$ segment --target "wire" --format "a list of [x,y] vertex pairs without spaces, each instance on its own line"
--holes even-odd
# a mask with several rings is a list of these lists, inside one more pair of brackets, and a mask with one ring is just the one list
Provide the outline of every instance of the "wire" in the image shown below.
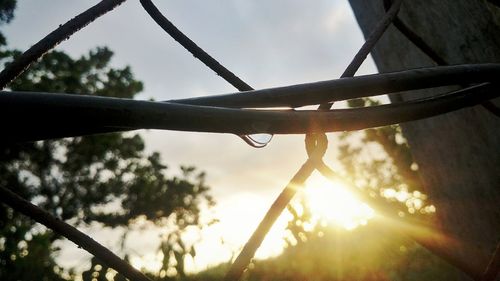
[[253,88],[221,64],[182,32],[160,12],[156,6],[149,0],[139,0],[145,10],[158,25],[189,52],[217,74],[218,75],[233,86],[240,91],[248,91],[253,90]]
[[354,183],[347,180],[336,173],[321,160],[316,162],[316,169],[326,178],[333,181],[341,181],[345,187],[363,202],[368,204],[377,211],[378,216],[383,218],[384,226],[389,228],[394,232],[399,233],[412,239],[420,245],[424,247],[437,256],[442,258],[468,275],[477,281],[482,275],[472,263],[468,260],[455,255],[455,251],[466,249],[469,253],[473,252],[477,261],[486,261],[488,257],[476,249],[474,245],[464,245],[450,233],[446,233],[440,229],[436,229],[424,221],[416,219],[410,218],[401,219],[387,204],[378,198],[370,196],[365,192],[356,187]]
[[167,102],[197,105],[239,108],[293,107],[297,107],[358,98],[397,92],[461,84],[465,83],[470,84],[494,81],[500,76],[500,64],[480,64],[476,65],[463,65],[432,67],[415,69],[388,73],[376,74],[309,83],[257,90],[241,93],[237,93],[171,100]]
[[[421,51],[437,64],[437,65],[442,66],[449,65],[449,63],[441,56],[429,45],[427,44],[425,40],[410,28],[398,17],[396,17],[393,22],[394,26],[411,42]],[[485,101],[480,105],[485,109],[494,115],[500,118],[500,108],[491,101]],[[392,0],[383,0],[384,8],[387,12],[390,9]]]
[[[306,148],[309,157],[275,201],[225,276],[226,281],[238,280],[276,219],[314,170],[318,170],[326,175],[334,173],[321,161],[328,143],[325,132],[355,130],[417,120],[441,114],[480,103],[495,115],[500,116],[500,109],[488,100],[499,96],[499,85],[494,83],[499,74],[500,64],[446,66],[348,78],[353,76],[392,22],[402,34],[439,65],[448,64],[424,40],[397,17],[403,0],[383,0],[386,12],[355,56],[342,75],[342,79],[260,90],[255,90],[203,50],[165,18],[150,0],[140,0],[143,7],[158,25],[197,58],[236,88],[244,93],[156,102],[88,96],[21,92],[1,92],[0,97],[0,119],[12,121],[3,126],[4,137],[0,143],[7,143],[139,129],[143,128],[239,134],[250,145],[255,146],[255,142],[247,134],[259,133],[282,134],[306,134]],[[104,247],[66,223],[58,221],[47,213],[6,189],[0,187],[1,200],[13,208],[67,237],[130,279],[149,280]],[[4,87],[49,50],[100,16],[120,5],[126,0],[103,0],[50,33],[0,72],[0,89]],[[463,84],[483,83],[445,94],[398,103],[364,108],[329,110],[331,106],[329,102],[386,93],[458,84]],[[294,107],[321,103],[316,111],[259,110],[242,108],[260,108],[281,106]],[[454,260],[441,250],[424,245],[449,260]],[[456,263],[460,269],[471,275],[468,265]],[[498,250],[492,260],[493,268],[498,262]],[[30,116],[18,116],[25,111],[30,111]],[[491,276],[490,266],[484,276]]]
[[115,270],[130,280],[151,281],[149,278],[120,258],[108,249],[97,242],[76,228],[56,218],[49,213],[28,201],[6,188],[0,186],[0,201],[17,211],[42,224],[70,240],[96,257],[102,262]]
[[64,40],[68,39],[73,34],[93,21],[126,1],[124,0],[102,0],[102,1],[60,26],[31,47],[17,58],[11,63],[7,65],[5,69],[0,74],[0,89],[3,89],[9,83],[22,73],[34,62],[41,58],[46,53]]
[[[168,34],[196,58],[198,59],[222,78],[240,91],[248,91],[253,90],[253,88],[220,63],[200,47],[193,41],[183,33],[159,11],[155,5],[149,0],[141,0],[140,3],[153,20]],[[265,146],[267,142],[262,143],[248,135],[240,135],[239,137],[248,144],[256,148],[261,148]]]
[[[304,183],[300,181],[296,182],[292,181],[297,178],[306,180],[316,168],[310,166],[316,159],[311,156],[321,151],[323,147],[319,147],[313,152],[309,151],[311,155],[301,168],[294,176],[290,184],[285,187],[283,191],[274,202],[257,228],[252,235],[249,241],[245,246],[235,261],[230,268],[223,281],[235,281],[240,279],[243,272],[250,262],[257,249],[270,229],[270,225],[274,223],[285,207],[293,197],[297,189]],[[383,32],[397,14],[403,0],[397,0],[396,2],[386,14],[369,37],[370,42],[363,45],[347,68],[342,76],[353,76]],[[327,143],[327,139],[323,129],[320,134],[310,134],[306,135],[306,147],[310,146],[311,143],[320,144],[322,140]],[[331,103],[325,103],[318,106],[318,111],[327,110],[331,108]]]
[[[391,6],[385,14],[383,18],[379,21],[374,29],[370,34],[360,49],[356,54],[341,76],[341,78],[349,77],[353,77],[368,55],[394,19],[396,18],[399,11],[404,0],[396,0]],[[325,110],[331,108],[331,104],[321,104],[318,109],[321,110]]]
[[[201,106],[100,97],[59,94],[20,92],[3,92],[0,96],[0,119],[11,121],[3,124],[3,141],[25,141],[43,138],[66,137],[78,134],[105,130],[109,132],[116,131],[142,129],[162,129],[187,131],[243,134],[269,133],[274,134],[299,134],[319,132],[350,131],[411,121],[434,116],[473,105],[500,95],[497,84],[482,84],[450,93],[401,103],[359,108],[339,109],[328,111],[304,110],[300,111],[237,109]],[[22,113],[27,111],[31,112],[29,116]]]

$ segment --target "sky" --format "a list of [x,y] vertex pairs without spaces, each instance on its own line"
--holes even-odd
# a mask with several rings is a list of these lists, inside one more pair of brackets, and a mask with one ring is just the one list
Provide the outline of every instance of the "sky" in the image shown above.
[[[180,1],[154,1],[159,9],[182,31],[220,62],[253,87],[257,89],[338,78],[364,41],[347,0],[321,0],[313,1],[291,0],[232,0],[184,0]],[[251,148],[236,136],[227,134],[198,133],[151,130],[140,132],[145,139],[147,152],[159,151],[164,161],[174,173],[180,165],[193,165],[207,173],[207,182],[217,203],[215,214],[222,222],[204,232],[204,240],[199,244],[197,259],[190,266],[194,269],[202,269],[211,263],[227,261],[249,236],[272,202],[306,158],[302,135],[275,136],[267,147],[260,149]],[[234,88],[193,57],[153,22],[137,1],[127,1],[113,11],[98,19],[55,48],[77,57],[98,46],[107,46],[115,53],[112,63],[116,68],[130,65],[135,77],[144,82],[145,88],[138,98],[161,100],[236,92]],[[9,46],[24,50],[67,21],[99,1],[57,0],[45,1],[35,0],[19,0],[14,20],[1,28],[7,38]],[[136,264],[156,259],[147,254],[157,247],[158,230],[133,232],[128,239],[129,251],[142,259],[136,259]],[[97,224],[84,230],[114,251],[118,251],[117,230],[104,230]],[[81,264],[88,257],[69,243],[62,243],[63,248],[59,261],[69,266]],[[279,243],[280,231],[287,224],[284,217],[274,232],[274,239],[265,242],[257,256],[264,257],[279,253],[282,247]],[[373,61],[369,58],[357,74],[376,73]],[[324,160],[334,162],[335,150],[332,144]],[[328,134],[331,144],[336,135]]]

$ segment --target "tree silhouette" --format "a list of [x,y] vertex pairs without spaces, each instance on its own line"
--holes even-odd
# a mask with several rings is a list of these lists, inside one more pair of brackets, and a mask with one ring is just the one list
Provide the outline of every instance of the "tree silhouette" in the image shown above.
[[[94,221],[110,227],[127,227],[140,217],[159,225],[174,224],[181,231],[190,226],[199,226],[200,206],[213,204],[204,181],[204,175],[189,167],[183,168],[179,176],[167,177],[165,173],[167,167],[163,164],[158,153],[145,154],[143,139],[136,133],[112,133],[107,134],[20,144],[1,144],[0,149],[0,184],[36,204],[60,219],[81,227]],[[113,68],[109,66],[113,53],[104,47],[91,50],[87,55],[75,59],[60,51],[52,51],[9,85],[10,90],[34,91],[82,94],[124,98],[132,98],[143,89],[142,83],[136,80],[129,67]],[[54,258],[58,250],[52,243],[61,237],[2,205],[0,209],[0,280],[58,280],[71,274],[56,265]],[[0,19],[7,23],[12,17],[16,1],[3,3]],[[9,64],[20,52],[2,47],[0,57],[3,64]],[[180,235],[164,243],[178,243],[182,239]],[[24,116],[31,112],[22,112]]]

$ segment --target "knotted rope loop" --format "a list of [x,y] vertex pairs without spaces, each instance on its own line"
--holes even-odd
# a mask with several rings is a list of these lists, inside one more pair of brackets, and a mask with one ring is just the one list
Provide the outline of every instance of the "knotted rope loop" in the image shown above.
[[328,147],[328,141],[327,137],[325,133],[311,133],[306,135],[305,142],[305,146],[308,157],[311,159],[317,160],[321,160],[326,152],[326,151]]

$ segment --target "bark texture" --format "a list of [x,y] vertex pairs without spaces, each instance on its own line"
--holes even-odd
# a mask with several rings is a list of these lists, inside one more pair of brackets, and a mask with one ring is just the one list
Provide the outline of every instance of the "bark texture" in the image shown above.
[[[402,124],[405,135],[409,141],[414,159],[418,164],[425,190],[437,207],[438,227],[456,238],[460,246],[452,248],[449,243],[434,241],[449,254],[468,263],[473,271],[483,272],[500,236],[500,118],[495,116],[480,106],[471,108],[419,121]],[[500,7],[484,0],[434,0],[408,1],[403,2],[399,18],[418,34],[442,57],[450,64],[500,62]],[[372,54],[379,71],[384,72],[435,65],[433,61],[420,51],[392,25],[376,46]],[[349,0],[361,29],[366,37],[384,13],[383,0]],[[404,99],[412,99],[449,90],[449,87],[432,91],[415,91]],[[395,95],[390,97],[394,101],[402,100],[401,96]],[[461,280],[469,280],[462,275]]]

